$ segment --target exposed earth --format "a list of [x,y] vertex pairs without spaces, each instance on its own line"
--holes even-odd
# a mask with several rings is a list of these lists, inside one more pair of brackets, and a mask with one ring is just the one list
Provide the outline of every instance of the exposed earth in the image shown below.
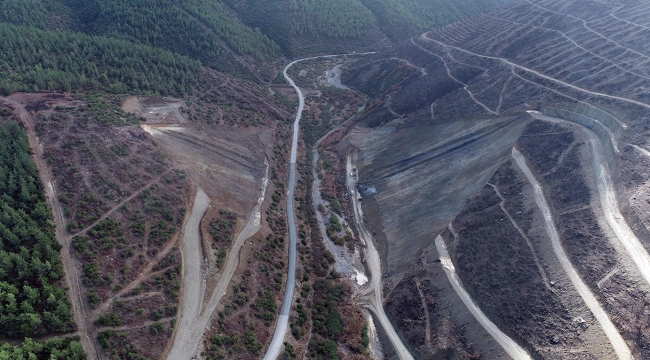
[[[347,133],[338,146],[341,162],[350,154],[359,173],[357,186],[348,188],[362,195],[363,218],[379,247],[387,299],[403,298],[403,289],[414,281],[407,275],[423,267],[418,260],[424,253],[437,253],[432,241],[441,233],[463,287],[486,316],[531,356],[571,358],[647,358],[646,321],[642,304],[648,295],[648,204],[645,200],[647,173],[647,127],[650,105],[642,90],[648,82],[648,51],[643,40],[647,35],[640,5],[621,3],[529,1],[505,7],[420,35],[393,48],[360,61],[343,76],[344,84],[375,98],[367,112]],[[429,314],[423,342],[415,353],[426,358],[439,332]],[[404,334],[412,333],[411,324],[395,318]],[[401,313],[388,302],[389,312]]]
[[[189,94],[179,97],[93,93],[35,94],[17,93],[0,99],[0,106],[21,118],[53,213],[76,331],[65,336],[78,336],[89,359],[439,359],[650,359],[650,39],[650,1],[523,0],[424,33],[376,53],[354,53],[265,63],[264,74],[252,68],[245,56],[234,59],[255,76],[248,81],[204,68]],[[385,48],[378,31],[349,44]],[[316,40],[306,37],[294,46],[313,47]]]

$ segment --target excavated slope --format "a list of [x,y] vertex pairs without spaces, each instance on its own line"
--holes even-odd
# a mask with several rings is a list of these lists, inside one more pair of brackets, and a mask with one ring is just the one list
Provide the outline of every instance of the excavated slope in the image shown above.
[[[432,233],[439,233],[465,205],[467,198],[479,190],[509,153],[527,122],[527,114],[498,117],[448,121],[417,126],[407,123],[401,124],[397,121],[388,125],[377,128],[358,127],[347,136],[351,148],[360,149],[356,154],[356,163],[360,170],[358,190],[363,200],[364,212],[368,217],[381,216],[381,226],[371,226],[371,231],[385,235],[378,238],[384,271],[390,274],[403,272],[411,266],[410,260],[418,256],[430,243]],[[390,239],[402,239],[397,242]]]
[[[648,358],[650,320],[640,315],[650,311],[650,289],[648,257],[650,246],[650,187],[646,184],[650,178],[650,59],[650,2],[531,0],[493,11],[420,35],[391,49],[364,59],[342,77],[346,84],[374,98],[365,115],[349,132],[339,147],[342,156],[352,152],[359,172],[359,187],[366,221],[380,247],[388,291],[402,287],[400,277],[415,264],[425,250],[431,253],[434,238],[451,223],[452,231],[442,232],[464,285],[490,319],[534,354],[572,358],[614,358],[611,340],[618,355],[626,351],[620,341],[612,341],[619,332],[635,358]],[[514,145],[521,151],[544,194],[562,245],[572,266],[603,309],[585,305],[587,289],[576,292],[576,278],[557,268],[559,253],[553,251],[529,182],[508,158]],[[527,285],[513,273],[522,269],[531,274]],[[518,315],[503,310],[505,305],[527,310]],[[494,265],[501,260],[517,263],[516,267]],[[504,226],[486,224],[490,221],[507,221]],[[616,329],[601,316],[603,310]],[[510,190],[498,195],[493,188]],[[552,288],[561,282],[562,292]],[[540,303],[536,294],[549,300]],[[544,307],[556,303],[551,312]],[[434,341],[437,329],[431,329]]]

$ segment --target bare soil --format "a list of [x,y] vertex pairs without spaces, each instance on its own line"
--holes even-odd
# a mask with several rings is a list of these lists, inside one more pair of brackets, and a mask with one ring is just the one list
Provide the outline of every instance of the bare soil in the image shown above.
[[[175,241],[175,222],[183,218],[184,198],[187,187],[184,174],[171,170],[171,164],[158,156],[155,147],[139,128],[128,124],[137,120],[119,111],[112,98],[85,97],[82,101],[69,95],[53,94],[15,94],[10,101],[14,107],[20,110],[30,134],[31,145],[35,148],[40,171],[45,180],[57,223],[57,237],[64,247],[62,256],[70,289],[75,319],[78,324],[84,348],[92,358],[104,358],[96,338],[100,327],[99,317],[112,313],[111,304],[114,299],[119,301],[131,284],[140,283],[157,274],[151,271],[173,247],[165,245]],[[155,305],[173,307],[177,302],[177,294],[161,297]],[[129,326],[119,314],[114,313],[118,319],[111,324],[121,326],[119,331],[129,330]],[[178,264],[179,257],[165,258],[165,270]],[[145,160],[155,159],[153,166]]]

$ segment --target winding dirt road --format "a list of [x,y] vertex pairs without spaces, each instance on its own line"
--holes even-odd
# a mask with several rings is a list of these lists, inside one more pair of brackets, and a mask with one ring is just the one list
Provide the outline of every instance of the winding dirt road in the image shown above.
[[[361,204],[356,196],[351,196],[353,204],[355,222],[361,239],[366,246],[366,261],[371,274],[369,293],[371,294],[370,303],[369,308],[374,312],[396,351],[400,359],[410,360],[414,359],[400,338],[386,314],[383,307],[382,295],[381,272],[380,256],[374,245],[371,235],[363,225],[363,213],[361,208]],[[347,155],[346,170],[348,184],[348,188],[352,190],[356,188],[354,178],[348,175],[352,172],[351,156]]]
[[90,310],[82,293],[80,282],[81,277],[80,268],[76,264],[70,253],[71,236],[67,233],[63,209],[55,194],[53,177],[43,158],[43,151],[35,131],[33,120],[29,115],[22,104],[10,98],[0,97],[0,101],[7,103],[15,109],[26,129],[30,146],[33,151],[33,158],[37,166],[41,180],[44,185],[46,198],[53,211],[54,219],[56,226],[55,235],[62,248],[60,255],[65,271],[65,283],[68,290],[68,296],[71,301],[72,306],[71,310],[83,348],[89,359],[100,359],[102,352],[94,338],[95,329],[88,314]]
[[[602,208],[607,222],[638,269],[643,278],[650,284],[650,256],[638,238],[634,233],[625,220],[619,208],[613,183],[609,172],[608,165],[600,139],[590,130],[582,126],[583,129],[588,136],[593,156],[593,167],[597,184],[597,188]],[[573,122],[566,120],[545,115],[535,112],[528,112],[532,117],[539,120],[554,122]],[[612,136],[610,132],[608,136]]]
[[523,66],[510,61],[504,58],[479,54],[462,48],[447,44],[431,38],[425,33],[419,37],[428,41],[434,42],[446,48],[452,49],[471,55],[481,58],[499,61],[510,66],[552,82],[581,92],[590,95],[621,101],[641,106],[650,110],[650,104],[632,99],[588,90],[564,81],[553,78],[535,70]]
[[589,137],[594,160],[594,170],[596,177],[599,196],[606,220],[639,270],[644,279],[650,284],[650,257],[647,251],[627,223],[619,208],[613,183],[608,168],[601,142],[594,133],[585,129],[585,131]]
[[182,347],[177,345],[184,345],[192,342],[192,334],[193,326],[200,315],[205,287],[205,280],[202,275],[203,259],[201,240],[200,227],[201,220],[209,207],[210,199],[201,188],[197,189],[191,214],[182,231],[183,278],[183,294],[178,325],[172,349],[168,357],[170,359],[181,359],[183,354],[180,352]]
[[562,246],[559,234],[556,227],[549,207],[544,196],[541,186],[528,166],[524,157],[515,147],[512,151],[512,156],[520,170],[524,173],[529,182],[533,188],[535,196],[535,202],[540,209],[544,218],[547,232],[551,241],[553,249],[563,269],[578,292],[585,303],[599,323],[604,332],[610,341],[619,359],[627,360],[633,359],[632,354],[628,346],[609,317],[586,284],[582,280],[570,261]]
[[439,234],[435,240],[435,245],[438,252],[441,263],[446,274],[456,293],[470,312],[483,327],[502,347],[514,360],[532,360],[529,354],[513,340],[501,331],[481,310],[464,288],[456,272],[445,245],[444,241]]
[[[200,222],[209,204],[203,204],[207,196],[201,189],[197,189],[197,195],[190,219],[186,224],[183,231],[183,301],[181,308],[181,319],[170,351],[167,357],[168,360],[188,360],[194,358],[198,350],[205,331],[220,300],[226,293],[235,271],[239,265],[239,257],[240,251],[246,240],[258,232],[261,228],[261,206],[265,198],[268,183],[269,163],[265,161],[267,167],[265,176],[262,180],[262,187],[261,194],[251,215],[243,230],[238,234],[228,254],[225,267],[207,303],[203,304],[205,285],[202,273],[203,255],[201,251]],[[190,234],[186,242],[186,234]],[[197,235],[196,241],[192,238]]]

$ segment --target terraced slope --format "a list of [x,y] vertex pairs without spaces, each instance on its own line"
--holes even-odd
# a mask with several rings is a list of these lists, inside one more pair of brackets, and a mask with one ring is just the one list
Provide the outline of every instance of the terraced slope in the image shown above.
[[[366,115],[344,138],[341,155],[351,152],[356,160],[365,216],[381,250],[386,286],[402,288],[399,277],[425,252],[435,251],[431,246],[436,235],[442,232],[462,282],[475,301],[494,323],[534,354],[567,358],[615,358],[610,341],[618,331],[635,358],[646,358],[648,319],[640,314],[648,310],[644,300],[650,293],[647,258],[650,247],[648,188],[650,97],[650,59],[648,3],[540,0],[514,4],[422,34],[384,52],[365,59],[344,75],[345,83],[375,98]],[[516,143],[531,168],[546,197],[563,246],[572,265],[616,328],[613,333],[598,310],[585,302],[558,263],[559,253],[553,252],[542,217],[526,178],[499,154]],[[499,131],[520,139],[494,141],[482,135],[490,125],[508,118]],[[444,348],[444,342],[436,342],[436,329],[431,329],[431,344],[418,349],[422,354]],[[453,143],[436,161],[421,161],[431,149]],[[552,312],[533,303],[545,295],[545,304],[557,303]],[[531,274],[526,282],[517,281],[515,274],[523,268]],[[445,172],[456,168],[465,183]],[[619,340],[613,348],[619,355],[626,353]],[[474,158],[486,159],[479,168],[471,163]],[[514,306],[523,312],[503,311],[504,306]],[[550,132],[547,127],[559,123],[561,127]],[[455,138],[468,140],[452,143]]]

